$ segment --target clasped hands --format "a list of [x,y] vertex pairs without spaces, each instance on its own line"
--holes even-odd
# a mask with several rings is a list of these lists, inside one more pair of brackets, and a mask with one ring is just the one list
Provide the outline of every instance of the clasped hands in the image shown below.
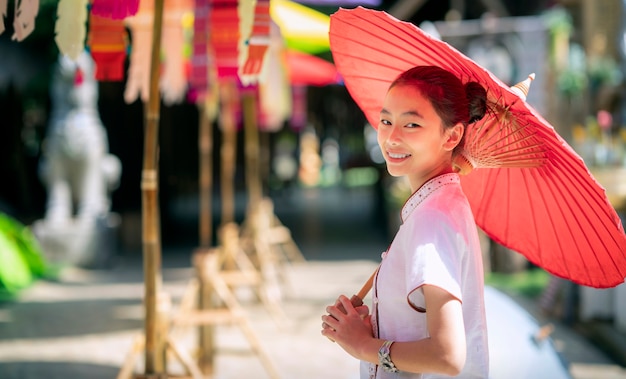
[[359,297],[354,296],[350,299],[341,294],[334,304],[326,307],[327,314],[322,316],[322,329],[321,333],[332,341],[337,342],[345,348],[343,344],[356,338],[366,336],[372,336],[372,332],[369,312],[369,308],[362,301]]

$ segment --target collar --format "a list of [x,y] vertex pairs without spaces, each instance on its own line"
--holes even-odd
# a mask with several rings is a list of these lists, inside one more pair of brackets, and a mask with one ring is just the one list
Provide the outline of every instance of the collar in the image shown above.
[[451,184],[460,184],[460,178],[458,174],[454,173],[448,173],[433,178],[420,187],[418,190],[409,197],[403,206],[401,212],[401,217],[403,224],[411,213],[415,209],[432,194],[442,187]]

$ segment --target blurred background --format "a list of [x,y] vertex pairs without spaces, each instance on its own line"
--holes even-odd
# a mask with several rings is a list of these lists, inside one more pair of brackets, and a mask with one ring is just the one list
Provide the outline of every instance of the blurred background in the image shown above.
[[[210,104],[211,91],[194,83],[193,2],[166,1],[166,14],[172,16],[181,40],[164,42],[161,72],[158,142],[158,200],[162,249],[187,257],[195,246],[217,244],[218,227],[224,220],[224,165],[234,164],[232,183],[234,194],[233,221],[244,223],[250,200],[245,130],[246,117],[244,99],[251,88],[257,93],[257,119],[261,193],[274,201],[274,212],[290,230],[307,260],[362,259],[376,260],[398,227],[398,211],[408,194],[406,183],[388,177],[372,130],[350,96],[334,68],[328,41],[319,42],[312,34],[289,36],[288,20],[299,20],[293,13],[281,17],[274,8],[271,16],[282,32],[282,75],[290,79],[278,92],[271,92],[270,83],[248,85],[236,82],[237,94],[232,102],[235,137],[234,154],[227,158],[220,149],[225,143],[218,101]],[[279,3],[287,9],[303,10],[323,25],[340,6],[348,8],[360,5],[382,10],[411,23],[446,41],[511,85],[536,74],[527,100],[585,160],[620,215],[624,215],[626,201],[626,0],[457,0],[283,1]],[[38,11],[31,20],[34,29],[20,38],[14,25],[19,9],[17,0],[9,1],[5,16],[0,8],[4,31],[0,36],[0,213],[28,227],[45,217],[49,193],[41,174],[48,136],[58,104],[52,83],[61,51],[55,36],[60,1],[40,0]],[[137,19],[123,23],[115,63],[122,76],[97,78],[95,113],[105,131],[109,153],[118,158],[121,168],[117,185],[110,191],[110,214],[115,216],[112,245],[107,257],[91,264],[99,269],[115,267],[124,257],[140,257],[142,248],[142,167],[144,160],[146,93],[137,89],[137,79],[148,72],[147,56],[132,61],[147,42]],[[567,323],[594,320],[626,334],[626,291],[622,288],[603,291],[583,289],[564,283],[533,267],[521,255],[490,242],[485,235],[483,244],[488,283],[532,297],[541,311]],[[212,105],[217,107],[209,126],[211,133],[209,155],[202,155],[201,125]],[[211,197],[210,232],[200,230],[202,193]],[[626,350],[608,349],[616,361],[626,366]],[[87,29],[84,36],[88,50],[102,52]],[[213,186],[202,187],[201,176],[209,174]],[[306,55],[304,63],[295,63],[296,51]],[[212,32],[227,33],[227,22]],[[176,67],[167,56],[182,56]],[[371,251],[362,251],[362,243],[370,243]],[[319,219],[309,218],[312,211]],[[285,58],[289,51],[293,60]]]

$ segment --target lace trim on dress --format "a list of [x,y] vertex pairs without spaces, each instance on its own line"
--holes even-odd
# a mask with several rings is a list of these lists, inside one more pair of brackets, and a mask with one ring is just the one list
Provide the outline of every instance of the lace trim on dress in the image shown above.
[[445,185],[460,183],[459,175],[455,173],[449,173],[438,176],[428,181],[412,195],[408,198],[401,210],[401,216],[402,222],[405,222],[408,217],[412,212],[415,209],[427,198],[433,193]]

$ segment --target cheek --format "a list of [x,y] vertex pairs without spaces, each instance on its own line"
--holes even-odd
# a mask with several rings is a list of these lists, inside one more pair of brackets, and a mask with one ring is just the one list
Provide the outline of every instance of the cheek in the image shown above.
[[379,147],[383,148],[385,140],[386,140],[385,134],[379,131],[377,134],[377,140]]

